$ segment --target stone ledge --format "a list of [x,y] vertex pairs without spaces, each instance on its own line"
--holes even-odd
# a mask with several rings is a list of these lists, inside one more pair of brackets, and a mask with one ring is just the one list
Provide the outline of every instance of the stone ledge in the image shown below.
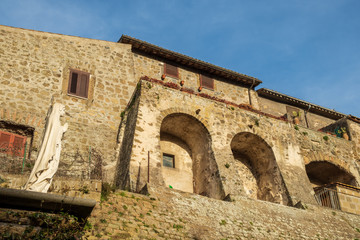
[[67,212],[81,219],[86,219],[91,213],[96,204],[96,200],[85,199],[52,194],[21,190],[4,188],[0,188],[0,204],[3,208],[18,209],[34,211],[50,212],[52,213]]

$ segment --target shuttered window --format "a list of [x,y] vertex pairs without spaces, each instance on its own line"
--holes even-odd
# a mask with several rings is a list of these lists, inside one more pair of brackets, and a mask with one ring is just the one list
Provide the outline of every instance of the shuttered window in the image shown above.
[[0,153],[4,153],[13,155],[18,156],[23,156],[25,147],[26,139],[26,137],[24,136],[19,135],[2,131],[0,131]]
[[90,74],[88,73],[72,69],[70,71],[69,85],[68,89],[68,93],[74,95],[81,97],[87,98],[88,96],[88,91]]
[[168,64],[164,64],[164,73],[169,76],[177,78],[179,77],[178,74],[178,67]]
[[201,88],[202,87],[209,89],[214,90],[214,80],[212,78],[202,75],[200,75]]

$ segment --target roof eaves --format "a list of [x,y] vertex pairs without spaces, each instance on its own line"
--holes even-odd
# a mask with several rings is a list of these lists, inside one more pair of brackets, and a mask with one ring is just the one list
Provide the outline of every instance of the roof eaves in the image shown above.
[[286,95],[273,90],[268,89],[264,88],[260,88],[262,89],[257,90],[258,95],[264,97],[284,103],[286,103],[294,105],[305,108],[307,107],[308,108],[310,112],[317,112],[322,115],[331,116],[332,116],[332,118],[338,119],[348,116],[344,114],[315,104]]
[[149,43],[126,35],[122,35],[118,42],[123,43],[131,44],[135,49],[161,57],[178,63],[186,65],[190,67],[205,71],[211,74],[237,81],[250,86],[255,87],[262,83],[262,81],[256,78],[243,74],[238,73],[234,71],[217,66],[210,63],[187,56],[170,50],[165,49],[155,45]]

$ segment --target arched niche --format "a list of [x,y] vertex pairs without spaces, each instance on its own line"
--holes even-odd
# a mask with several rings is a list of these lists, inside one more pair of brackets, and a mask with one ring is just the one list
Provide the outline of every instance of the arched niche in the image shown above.
[[[160,129],[160,147],[163,155],[162,164],[162,173],[166,185],[170,185],[174,188],[218,199],[224,198],[224,193],[220,178],[219,172],[211,146],[211,138],[209,132],[201,122],[194,117],[186,114],[178,113],[167,115],[163,120]],[[172,157],[174,162],[171,167]]]
[[349,185],[356,186],[356,182],[355,177],[344,169],[330,162],[326,161],[314,161],[309,163],[305,166],[306,172],[311,183],[313,188],[322,186],[328,184],[338,182],[343,183]]
[[238,177],[242,180],[243,185],[246,195],[251,198],[273,202],[288,205],[288,194],[286,189],[278,167],[276,161],[274,154],[270,146],[260,137],[252,133],[246,132],[235,134],[231,142],[231,148],[235,162],[235,166],[238,173]]

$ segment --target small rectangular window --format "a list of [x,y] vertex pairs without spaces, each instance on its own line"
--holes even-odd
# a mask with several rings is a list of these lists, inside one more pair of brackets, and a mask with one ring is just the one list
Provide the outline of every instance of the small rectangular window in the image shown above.
[[68,89],[68,93],[74,95],[81,97],[87,98],[88,96],[88,90],[90,74],[88,73],[77,70],[71,69],[70,72],[69,85]]
[[200,75],[200,81],[201,87],[208,88],[206,89],[214,90],[214,80],[212,78],[202,75]]
[[164,63],[164,73],[168,76],[174,77],[177,78],[179,77],[178,71],[178,67],[171,65],[166,63],[165,65]]
[[163,166],[173,168],[175,168],[175,156],[170,154],[163,153]]
[[24,155],[24,151],[25,147],[26,137],[11,133],[0,131],[0,152],[20,157]]

